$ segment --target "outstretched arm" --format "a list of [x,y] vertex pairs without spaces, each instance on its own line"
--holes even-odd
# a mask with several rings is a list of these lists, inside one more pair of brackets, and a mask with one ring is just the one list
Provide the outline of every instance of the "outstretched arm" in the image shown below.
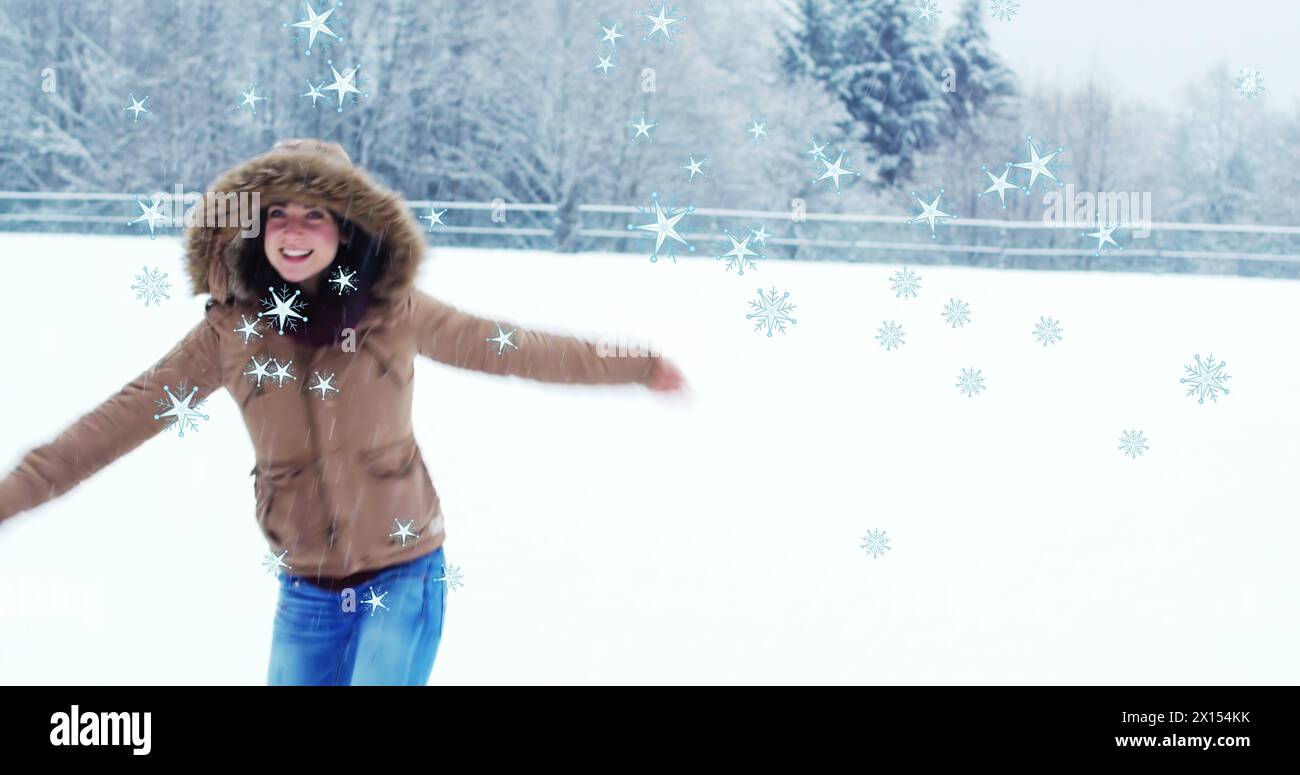
[[420,353],[437,361],[462,368],[496,374],[518,376],[546,382],[592,384],[615,383],[640,383],[648,386],[657,385],[659,374],[665,370],[661,357],[602,357],[595,344],[575,337],[529,330],[504,321],[495,321],[473,316],[415,289],[412,296],[412,322],[417,332]]
[[[158,362],[97,407],[77,420],[53,440],[29,452],[12,472],[0,479],[0,520],[37,506],[62,494],[107,465],[135,448],[178,419],[169,413],[172,404],[164,387],[182,403],[189,396],[188,406],[193,407],[220,387],[217,333],[205,319],[201,321]],[[190,398],[192,388],[199,389]],[[161,399],[167,406],[156,404]]]

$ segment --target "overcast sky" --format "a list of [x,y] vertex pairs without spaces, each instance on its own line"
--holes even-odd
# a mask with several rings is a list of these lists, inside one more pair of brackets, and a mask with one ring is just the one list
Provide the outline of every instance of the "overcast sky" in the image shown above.
[[[1176,104],[1186,86],[1203,75],[1218,60],[1227,64],[1234,76],[1243,66],[1262,70],[1266,102],[1274,109],[1292,110],[1300,98],[1300,0],[1085,0],[1021,0],[1019,12],[1010,22],[987,18],[987,26],[996,49],[1028,85],[1055,78],[1068,85],[1085,80],[1090,69],[1111,82],[1118,92],[1168,109]],[[940,0],[941,21],[951,21],[960,5],[959,0]]]

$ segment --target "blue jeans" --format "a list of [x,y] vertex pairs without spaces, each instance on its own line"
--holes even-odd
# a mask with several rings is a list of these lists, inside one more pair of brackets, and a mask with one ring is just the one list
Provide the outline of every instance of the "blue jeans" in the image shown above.
[[[282,574],[268,672],[268,685],[427,685],[442,632],[446,598],[445,561],[442,547],[427,555],[386,569],[357,588],[349,601],[348,591],[333,592],[296,575]],[[362,603],[375,597],[383,606]]]

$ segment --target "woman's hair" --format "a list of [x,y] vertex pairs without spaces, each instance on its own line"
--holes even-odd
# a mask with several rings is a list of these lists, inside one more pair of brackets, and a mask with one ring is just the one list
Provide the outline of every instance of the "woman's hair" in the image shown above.
[[[271,264],[265,251],[265,227],[259,231],[256,237],[245,237],[236,268],[242,280],[260,298],[266,298],[267,288],[300,290],[308,303],[306,324],[301,322],[289,333],[314,345],[329,345],[335,342],[343,329],[356,326],[369,304],[371,288],[374,282],[387,268],[389,257],[381,239],[376,239],[358,225],[327,210],[335,221],[340,235],[345,238],[347,244],[340,244],[334,261],[322,270],[317,295],[313,297],[299,284],[285,281]],[[337,276],[340,268],[347,271],[355,288],[340,296],[335,286],[328,283],[328,277]],[[268,208],[264,207],[261,212],[261,223],[266,225]]]

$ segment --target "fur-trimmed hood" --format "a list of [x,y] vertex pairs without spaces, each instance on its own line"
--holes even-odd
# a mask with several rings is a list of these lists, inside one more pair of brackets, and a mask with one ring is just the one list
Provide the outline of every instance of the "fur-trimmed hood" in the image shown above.
[[[220,174],[188,214],[184,243],[187,269],[194,295],[208,293],[221,304],[233,299],[250,303],[258,297],[258,289],[249,288],[237,268],[242,246],[238,214],[230,210],[237,206],[238,195],[257,192],[263,206],[279,196],[326,208],[356,224],[381,243],[387,258],[384,271],[370,288],[373,298],[387,300],[399,298],[411,290],[425,250],[424,234],[401,195],[381,185],[355,166],[340,145],[313,139],[295,139],[278,142],[275,147]],[[224,223],[230,225],[210,227],[207,223]],[[224,209],[224,221],[216,217]]]

